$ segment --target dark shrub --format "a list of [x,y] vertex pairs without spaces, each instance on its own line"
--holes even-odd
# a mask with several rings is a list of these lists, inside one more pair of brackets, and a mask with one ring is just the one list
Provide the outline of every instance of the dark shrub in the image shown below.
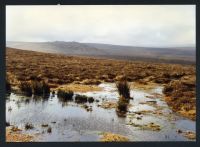
[[87,100],[87,96],[83,95],[81,95],[77,94],[75,97],[75,102],[80,103],[85,103],[89,100]]
[[41,83],[35,80],[33,81],[32,82],[33,91],[34,95],[40,96],[43,95],[43,88]]
[[92,97],[88,97],[88,101],[89,103],[93,103],[94,102],[94,98]]
[[121,96],[118,101],[116,111],[118,116],[121,117],[126,117],[126,114],[128,109],[129,99],[127,99],[122,96]]
[[20,82],[20,83],[19,87],[22,92],[27,96],[32,96],[32,87],[30,83],[25,81],[26,82]]
[[127,99],[122,96],[119,98],[119,99],[117,107],[118,111],[123,112],[127,112],[127,110],[129,102]]
[[74,95],[73,91],[68,90],[70,91],[66,91],[59,89],[57,93],[58,98],[62,98],[64,100],[72,100],[73,99],[73,95]]
[[131,98],[130,97],[130,86],[129,86],[127,81],[126,80],[122,80],[118,82],[117,81],[116,86],[117,88],[120,96],[122,96],[127,99]]
[[50,88],[48,84],[46,82],[42,81],[42,82],[43,95],[49,95],[50,93]]
[[27,123],[25,125],[25,129],[28,130],[29,129],[33,129],[35,127],[31,124]]
[[50,88],[48,84],[44,81],[40,82],[35,80],[36,81],[32,81],[32,83],[33,91],[34,95],[41,96],[46,96],[50,94]]

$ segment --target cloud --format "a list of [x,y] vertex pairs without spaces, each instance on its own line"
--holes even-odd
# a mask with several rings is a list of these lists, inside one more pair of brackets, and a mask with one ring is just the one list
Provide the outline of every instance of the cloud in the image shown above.
[[6,41],[55,41],[57,40],[62,41],[72,41],[87,42],[104,43],[139,46],[174,46],[195,45],[195,5],[120,5],[107,5],[109,6],[101,5],[97,6],[97,5],[92,6],[82,5],[83,6],[75,5],[71,5],[67,6],[6,6]]

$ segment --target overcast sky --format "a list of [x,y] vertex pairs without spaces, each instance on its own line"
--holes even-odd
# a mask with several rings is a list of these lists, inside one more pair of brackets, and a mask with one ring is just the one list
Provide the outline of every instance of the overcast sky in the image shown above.
[[105,6],[106,5],[98,6],[63,6],[60,5],[56,6],[6,6],[6,41],[28,41],[32,42],[55,41],[74,41],[81,42],[104,43],[124,45],[143,46],[186,46],[195,46],[195,32],[196,34],[195,25],[195,5],[162,5],[153,6],[143,5]]

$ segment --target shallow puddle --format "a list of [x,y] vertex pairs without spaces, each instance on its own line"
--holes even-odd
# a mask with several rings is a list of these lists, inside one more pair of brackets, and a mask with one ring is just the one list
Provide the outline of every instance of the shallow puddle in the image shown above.
[[[92,107],[92,111],[89,112],[79,104],[74,103],[73,101],[69,102],[63,102],[55,96],[50,95],[50,97],[45,99],[39,98],[30,98],[12,93],[7,97],[6,104],[6,121],[12,125],[17,126],[23,130],[22,132],[28,134],[37,134],[36,141],[49,141],[47,142],[56,141],[99,141],[100,137],[103,132],[109,132],[119,134],[127,137],[131,141],[184,141],[189,139],[177,133],[177,129],[193,131],[196,132],[195,128],[196,122],[179,116],[173,113],[172,112],[162,98],[162,87],[156,87],[150,91],[136,90],[131,90],[131,95],[134,99],[130,101],[129,111],[126,117],[118,117],[114,108],[110,109],[105,109],[98,106],[99,105],[106,101],[111,102],[117,102],[119,96],[114,85],[116,84],[105,83],[98,85],[103,89],[102,91],[79,93],[75,93],[94,97],[95,100],[99,99],[99,102],[87,103],[87,105]],[[160,126],[160,131],[155,131],[142,129],[136,125],[145,125],[150,123],[153,123]],[[34,128],[30,130],[25,130],[24,127],[27,122],[33,124]],[[52,133],[47,132],[48,127],[52,127]],[[49,125],[43,128],[42,124]],[[135,125],[129,125],[132,123],[137,124]]]

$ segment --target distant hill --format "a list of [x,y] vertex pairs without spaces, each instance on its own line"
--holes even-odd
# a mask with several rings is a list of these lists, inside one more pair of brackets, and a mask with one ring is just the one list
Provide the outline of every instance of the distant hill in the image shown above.
[[130,60],[143,60],[164,62],[177,63],[191,64],[195,63],[196,59],[196,52],[194,47],[182,47],[164,48],[142,47],[129,46],[115,45],[108,44],[90,43],[68,42],[59,41],[51,42],[14,42],[8,41],[6,44],[7,47],[16,48],[25,50],[29,50],[41,52],[57,53],[61,54],[70,55],[76,55],[93,56],[97,56],[109,58],[127,59]]

